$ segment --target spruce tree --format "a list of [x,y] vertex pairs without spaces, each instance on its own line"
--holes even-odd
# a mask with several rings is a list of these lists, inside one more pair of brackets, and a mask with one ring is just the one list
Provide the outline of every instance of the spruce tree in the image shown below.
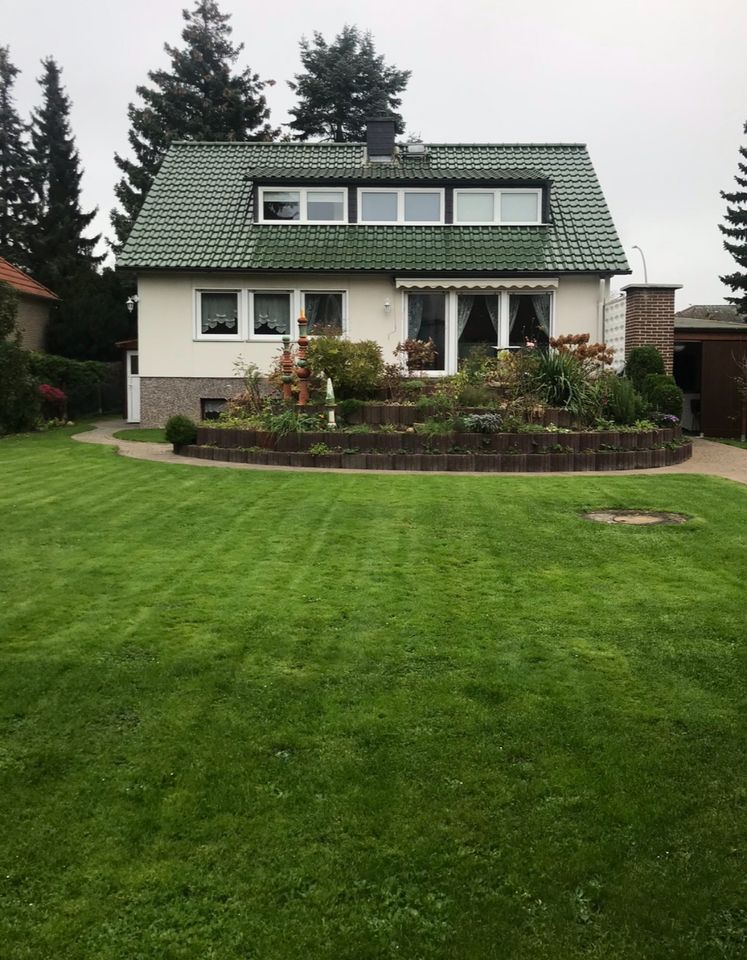
[[39,108],[32,111],[31,137],[32,141],[32,177],[36,203],[36,221],[30,242],[30,264],[32,275],[64,299],[83,273],[90,273],[103,258],[93,253],[100,236],[84,236],[98,211],[82,212],[80,203],[81,165],[69,121],[70,101],[61,85],[61,69],[52,57],[41,62],[44,69],[39,81],[42,91],[42,102]]
[[221,13],[215,0],[198,0],[194,9],[181,11],[186,24],[182,32],[183,48],[164,45],[171,62],[168,70],[150,71],[148,76],[153,86],[137,86],[137,93],[143,102],[142,106],[129,105],[128,112],[131,127],[128,138],[135,159],[129,159],[115,154],[115,162],[124,175],[114,189],[123,210],[112,210],[111,219],[120,244],[125,242],[170,143],[176,140],[234,141],[271,140],[277,133],[268,125],[269,111],[262,91],[266,83],[248,69],[235,73],[235,65],[244,44],[234,45],[231,40],[230,16]]
[[[735,305],[739,314],[747,319],[747,147],[741,146],[739,152],[743,160],[738,162],[739,173],[735,177],[739,189],[732,192],[721,191],[721,196],[728,204],[725,216],[726,225],[719,225],[719,229],[728,239],[724,241],[724,247],[732,256],[741,269],[732,274],[720,278],[736,295],[725,299]],[[747,135],[747,122],[743,130]]]
[[16,77],[20,71],[10,62],[9,47],[0,47],[0,255],[20,267],[28,267],[28,239],[34,215],[33,196],[31,181],[31,165],[27,140],[27,127],[22,123],[15,107],[13,89]]
[[385,65],[383,56],[377,54],[370,32],[361,32],[357,27],[347,25],[329,45],[320,32],[315,32],[311,44],[305,37],[300,40],[302,71],[288,85],[298,94],[298,105],[289,111],[294,119],[288,124],[298,141],[318,138],[340,142],[365,140],[366,121],[374,117],[391,116],[396,122],[396,132],[404,133],[404,122],[398,110],[401,104],[400,94],[405,88],[412,72]]

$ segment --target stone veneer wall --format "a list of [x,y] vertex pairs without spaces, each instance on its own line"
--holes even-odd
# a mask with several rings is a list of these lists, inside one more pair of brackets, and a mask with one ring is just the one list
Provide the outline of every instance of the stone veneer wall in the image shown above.
[[27,350],[38,351],[43,351],[45,346],[45,337],[46,329],[49,319],[50,301],[23,296],[21,293],[18,304],[17,327],[20,334],[22,347]]
[[242,381],[238,378],[140,377],[141,399],[141,426],[149,428],[164,426],[169,417],[176,414],[182,414],[197,420],[201,417],[200,399],[228,398],[240,392]]
[[671,374],[673,367],[675,292],[682,285],[664,284],[630,284],[622,288],[626,295],[625,314],[625,354],[626,360],[632,349],[639,346],[648,345],[656,347],[663,357],[666,372]]

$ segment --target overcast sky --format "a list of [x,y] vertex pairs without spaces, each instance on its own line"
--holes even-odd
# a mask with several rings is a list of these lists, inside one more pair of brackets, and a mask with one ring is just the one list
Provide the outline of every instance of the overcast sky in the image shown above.
[[[285,122],[294,97],[285,82],[298,68],[298,38],[319,30],[329,39],[347,22],[372,30],[378,51],[396,66],[413,70],[402,108],[408,129],[431,141],[586,142],[637,281],[644,279],[636,243],[645,251],[650,281],[682,283],[677,305],[720,302],[728,291],[717,277],[734,269],[717,227],[725,209],[718,190],[732,187],[747,114],[747,1],[739,0],[637,0],[528,0],[524,7],[495,0],[459,0],[448,4],[379,0],[253,2],[222,0],[221,8],[233,15],[234,40],[245,42],[241,62],[277,84],[266,91],[275,125]],[[0,0],[0,43],[10,45],[12,62],[23,71],[16,84],[17,106],[24,115],[38,99],[39,59],[51,54],[59,61],[73,106],[72,121],[84,167],[83,194],[85,205],[99,207],[98,229],[111,235],[108,214],[118,173],[111,156],[127,149],[127,106],[149,70],[167,65],[163,42],[180,43],[182,0]]]

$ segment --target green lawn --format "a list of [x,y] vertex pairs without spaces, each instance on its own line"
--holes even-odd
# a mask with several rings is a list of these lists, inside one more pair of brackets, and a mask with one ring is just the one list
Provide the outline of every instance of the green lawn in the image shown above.
[[736,439],[728,438],[707,438],[722,443],[745,449],[747,449],[747,442]]
[[112,435],[118,439],[131,441],[152,442],[166,443],[165,430],[161,428],[128,428],[116,432]]
[[[697,476],[534,478],[255,472],[136,462],[56,433],[0,441],[0,956],[5,960],[539,960],[702,960],[744,957],[747,950],[747,822],[745,578],[747,488]],[[604,505],[682,511],[694,518],[684,527],[616,528],[581,521],[579,511]]]

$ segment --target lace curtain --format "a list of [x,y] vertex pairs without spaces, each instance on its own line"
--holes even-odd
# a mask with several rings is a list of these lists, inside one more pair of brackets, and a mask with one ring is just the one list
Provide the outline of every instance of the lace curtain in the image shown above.
[[458,298],[457,322],[458,326],[458,338],[461,338],[467,323],[475,301],[475,295],[460,294]]
[[202,333],[223,333],[228,332],[233,333],[237,332],[238,312],[238,298],[236,293],[208,292],[201,292],[201,309]]
[[549,337],[550,323],[550,296],[546,294],[531,295],[532,304],[534,308],[538,324],[542,331]]
[[254,325],[255,333],[262,333],[272,335],[280,335],[289,333],[290,327],[290,309],[289,296],[285,294],[254,294]]
[[494,296],[486,296],[485,301],[487,309],[492,325],[497,337],[498,331],[498,297]]
[[424,302],[421,296],[411,294],[408,297],[408,339],[419,339],[419,336],[422,324],[424,307]]

